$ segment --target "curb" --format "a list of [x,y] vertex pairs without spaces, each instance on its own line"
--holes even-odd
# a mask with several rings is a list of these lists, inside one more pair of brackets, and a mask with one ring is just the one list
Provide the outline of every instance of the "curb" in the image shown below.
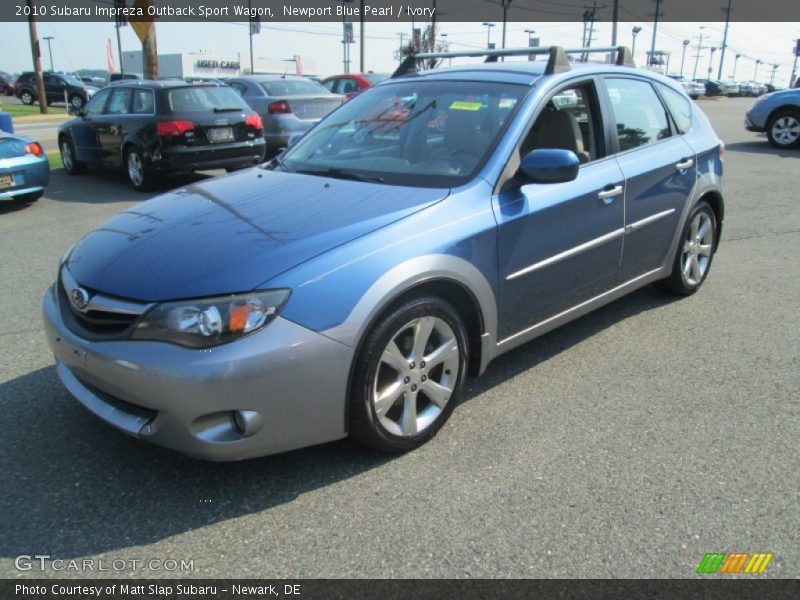
[[17,117],[12,117],[13,124],[27,124],[36,123],[59,122],[64,121],[72,117],[69,115],[52,115],[49,114],[45,115],[33,115]]

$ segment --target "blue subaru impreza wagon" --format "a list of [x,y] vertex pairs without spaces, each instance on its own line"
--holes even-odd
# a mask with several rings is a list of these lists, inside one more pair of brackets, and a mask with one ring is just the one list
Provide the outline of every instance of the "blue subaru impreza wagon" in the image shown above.
[[[498,57],[531,55],[531,48],[410,56],[389,81],[370,89],[334,111],[281,156],[261,166],[177,189],[123,212],[79,241],[61,260],[57,281],[44,296],[45,324],[58,375],[71,394],[91,412],[130,435],[211,460],[238,460],[351,437],[382,451],[403,452],[420,446],[439,430],[452,411],[466,375],[480,375],[497,356],[649,283],[683,296],[696,292],[708,275],[723,225],[723,145],[700,110],[675,81],[634,67],[625,48],[599,49],[613,57],[609,64],[570,61],[588,50],[543,49],[547,61],[498,61]],[[486,55],[486,63],[418,71],[421,60]]]

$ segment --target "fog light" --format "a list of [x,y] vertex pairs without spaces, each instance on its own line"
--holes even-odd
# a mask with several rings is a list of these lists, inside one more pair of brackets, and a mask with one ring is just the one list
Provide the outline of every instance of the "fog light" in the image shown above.
[[260,431],[263,426],[264,422],[262,415],[255,411],[240,410],[232,412],[232,418],[235,426],[239,433],[244,437],[249,437]]

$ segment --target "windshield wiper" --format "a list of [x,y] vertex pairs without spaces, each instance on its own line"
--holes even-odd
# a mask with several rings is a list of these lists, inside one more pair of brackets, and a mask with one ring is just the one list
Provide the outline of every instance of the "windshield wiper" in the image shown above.
[[213,109],[214,113],[229,112],[240,111],[244,110],[240,107],[216,107]]
[[316,174],[342,179],[346,179],[372,183],[384,183],[384,178],[376,176],[372,176],[341,168],[328,168],[330,169],[312,172]]

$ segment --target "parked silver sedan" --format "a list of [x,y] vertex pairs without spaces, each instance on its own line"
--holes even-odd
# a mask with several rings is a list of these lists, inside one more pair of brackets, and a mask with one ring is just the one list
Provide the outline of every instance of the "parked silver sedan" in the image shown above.
[[23,136],[19,136],[0,130],[0,201],[11,200],[17,200],[27,202],[35,201],[42,195],[50,180],[50,168],[48,160],[41,145],[29,138]]
[[226,83],[235,89],[261,118],[264,129],[264,136],[267,146],[267,157],[273,156],[289,145],[290,138],[296,135],[305,133],[322,118],[345,101],[345,96],[332,93],[323,86],[305,77],[282,75],[254,75],[227,79]]

